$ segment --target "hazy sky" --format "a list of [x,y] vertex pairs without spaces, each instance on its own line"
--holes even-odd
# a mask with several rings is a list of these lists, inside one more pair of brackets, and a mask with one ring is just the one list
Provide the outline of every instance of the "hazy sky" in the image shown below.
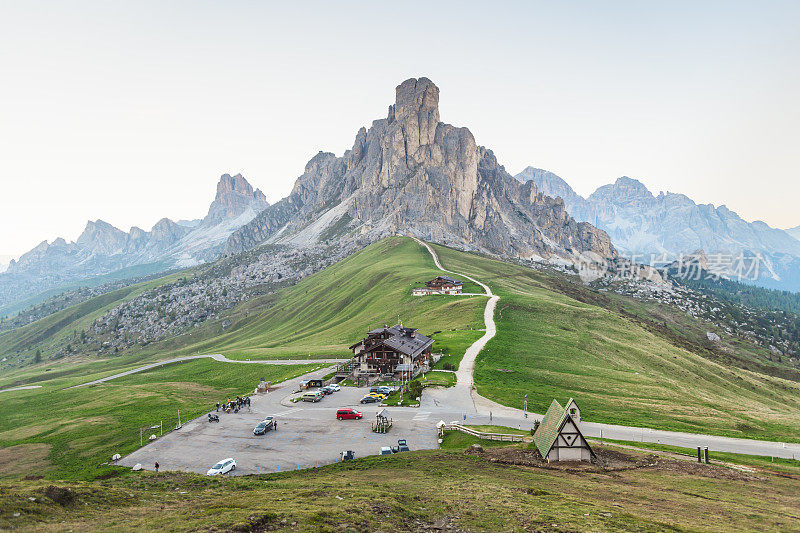
[[761,219],[779,228],[800,225],[800,73],[800,2],[466,2],[438,3],[392,2],[377,7],[374,2],[32,2],[0,2],[0,254],[18,255],[45,239],[77,238],[87,219],[101,218],[127,231],[132,224],[148,229],[160,218],[196,218],[205,215],[220,174],[241,172],[273,202],[287,194],[309,158],[321,149],[339,154],[351,146],[357,129],[385,116],[397,84],[410,77],[428,76],[441,88],[441,120],[471,129],[478,143],[491,148],[512,174],[530,164],[556,172],[584,195],[624,174],[638,178],[654,191],[682,192],[702,203],[726,204],[748,220]]

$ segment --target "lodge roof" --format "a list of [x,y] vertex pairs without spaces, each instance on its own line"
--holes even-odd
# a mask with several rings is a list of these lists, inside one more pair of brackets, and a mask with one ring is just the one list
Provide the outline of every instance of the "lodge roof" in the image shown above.
[[455,279],[449,276],[438,276],[433,280],[427,283],[431,283],[434,281],[440,280],[445,281],[451,283],[455,285],[463,285],[463,281]]
[[[408,356],[414,357],[418,355],[433,344],[433,339],[418,333],[416,328],[408,328],[400,324],[390,327],[379,328],[369,331],[368,338],[378,334],[386,333],[388,338],[378,341],[370,350],[382,345]],[[352,349],[365,341],[361,341],[349,347]]]

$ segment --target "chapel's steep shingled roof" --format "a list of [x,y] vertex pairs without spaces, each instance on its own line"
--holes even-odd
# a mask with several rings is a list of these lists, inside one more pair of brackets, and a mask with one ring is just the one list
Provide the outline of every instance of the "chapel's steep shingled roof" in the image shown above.
[[[554,399],[547,411],[539,427],[534,434],[534,442],[542,457],[546,458],[557,438],[564,421],[567,415],[566,409],[559,404],[557,400]],[[573,400],[571,398],[567,405]]]

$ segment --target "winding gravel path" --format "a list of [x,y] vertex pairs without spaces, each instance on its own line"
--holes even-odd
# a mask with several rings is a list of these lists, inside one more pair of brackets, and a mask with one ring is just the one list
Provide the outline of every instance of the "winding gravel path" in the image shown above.
[[10,392],[23,390],[27,390],[40,388],[43,386],[39,385],[31,385],[27,386],[22,386],[6,389],[0,390],[0,393],[5,392]]
[[[468,347],[456,373],[457,380],[453,391],[472,402],[474,407],[474,399],[472,398],[474,365],[477,355],[496,334],[496,326],[494,320],[494,312],[499,296],[494,295],[489,287],[484,283],[464,274],[448,270],[442,267],[437,255],[430,245],[416,238],[413,238],[416,242],[425,247],[430,254],[437,268],[443,271],[471,281],[481,286],[484,290],[483,296],[489,296],[484,312],[484,322],[486,330],[485,334],[474,343]],[[465,295],[472,295],[471,292]]]

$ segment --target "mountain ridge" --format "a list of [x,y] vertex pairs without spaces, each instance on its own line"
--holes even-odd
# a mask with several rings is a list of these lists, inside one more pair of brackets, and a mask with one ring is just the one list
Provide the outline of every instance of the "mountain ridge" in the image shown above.
[[352,148],[341,156],[321,151],[311,158],[288,196],[261,212],[255,219],[232,234],[225,248],[231,253],[266,242],[285,242],[307,245],[317,242],[327,229],[344,220],[340,232],[371,241],[397,233],[408,234],[430,241],[507,257],[569,261],[586,252],[604,259],[618,256],[607,235],[588,224],[575,221],[567,214],[563,201],[543,195],[533,183],[520,184],[499,163],[491,150],[478,145],[469,129],[439,121],[439,88],[426,77],[408,79],[396,87],[394,104],[389,106],[386,118],[374,120],[369,128],[358,129]]
[[191,266],[214,258],[222,252],[225,240],[235,229],[248,222],[261,210],[269,205],[262,191],[253,188],[241,174],[223,174],[218,182],[216,195],[205,217],[201,220],[176,222],[162,217],[148,232],[134,225],[127,233],[101,219],[89,220],[80,236],[72,243],[59,236],[51,242],[43,241],[16,260],[11,260],[5,272],[0,273],[0,307],[53,288],[59,285],[113,272],[131,266],[153,264],[156,270]]
[[515,176],[520,182],[533,181],[546,194],[563,198],[567,210],[576,220],[588,222],[607,232],[615,246],[626,256],[642,262],[648,262],[648,256],[668,254],[675,257],[703,250],[707,255],[718,257],[743,254],[763,263],[757,279],[750,280],[767,287],[800,291],[800,242],[785,231],[771,227],[763,221],[747,222],[725,205],[699,204],[684,194],[663,191],[655,196],[641,181],[624,176],[617,179],[614,183],[601,186],[586,198],[576,193],[565,180],[545,170],[528,167]]

